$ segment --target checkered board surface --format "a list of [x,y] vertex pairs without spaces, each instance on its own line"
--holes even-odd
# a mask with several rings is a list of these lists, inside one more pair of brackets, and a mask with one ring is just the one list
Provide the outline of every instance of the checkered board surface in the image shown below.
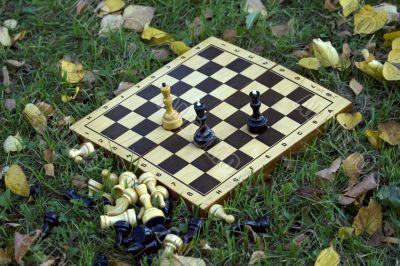
[[[130,89],[73,125],[72,129],[87,139],[107,149],[128,161],[139,159],[138,165],[141,170],[153,172],[161,183],[193,204],[205,210],[211,205],[221,199],[253,172],[260,170],[302,141],[304,137],[314,132],[330,118],[350,106],[349,101],[289,70],[268,60],[213,37],[211,37],[168,64]],[[219,138],[215,145],[206,149],[201,149],[194,146],[193,137],[197,128],[193,104],[198,97],[206,105],[207,115],[207,123]],[[174,108],[182,114],[184,122],[182,127],[174,131],[165,131],[161,125],[162,117],[165,111],[160,86],[164,82],[171,86]],[[268,118],[269,129],[263,134],[254,135],[249,132],[246,125],[247,118],[252,114],[249,93],[252,89],[260,91],[261,113]]]

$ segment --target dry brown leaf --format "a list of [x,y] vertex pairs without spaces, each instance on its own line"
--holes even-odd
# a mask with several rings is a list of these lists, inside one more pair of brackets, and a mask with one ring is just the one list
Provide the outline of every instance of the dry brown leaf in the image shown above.
[[367,192],[376,188],[377,188],[378,184],[376,182],[374,178],[375,173],[370,173],[363,178],[362,181],[357,184],[353,186],[347,191],[343,194],[347,197],[356,198]]
[[25,61],[19,61],[11,59],[5,61],[6,65],[11,67],[14,68],[18,68],[22,67],[25,63]]
[[342,31],[336,34],[340,37],[343,38],[354,36],[353,35],[353,33],[351,31],[345,30],[343,31]]
[[333,4],[332,0],[325,0],[324,6],[324,10],[325,9],[329,11],[336,11],[334,10],[338,9],[338,7],[334,2]]
[[6,66],[3,66],[2,68],[3,84],[6,87],[10,86],[13,83],[11,83],[8,70]]
[[11,112],[14,110],[15,110],[16,106],[16,102],[15,99],[6,99],[5,98],[4,103],[5,108]]
[[289,22],[288,23],[282,24],[271,26],[271,31],[274,36],[278,37],[285,36],[289,35],[290,31]]
[[363,86],[354,78],[350,80],[349,86],[356,95],[359,95],[363,89]]
[[20,265],[24,264],[22,260],[26,253],[27,253],[31,246],[34,242],[40,235],[41,234],[41,230],[37,229],[38,230],[35,230],[34,234],[27,234],[25,235],[18,232],[15,233],[14,240],[14,253],[16,262]]
[[316,173],[314,174],[320,177],[329,181],[333,181],[335,178],[334,172],[335,173],[336,173],[340,167],[341,163],[342,163],[342,159],[339,157],[333,161],[330,167],[319,171]]
[[45,175],[48,176],[53,177],[55,176],[54,169],[54,165],[51,163],[46,164],[44,165]]
[[291,53],[298,58],[310,57],[311,55],[310,51],[308,50],[295,50]]
[[349,177],[348,185],[346,191],[356,184],[357,182],[358,184],[358,177],[362,174],[362,170],[364,163],[364,159],[363,155],[357,152],[355,152],[347,157],[343,162],[343,168],[346,176]]
[[253,52],[253,53],[258,55],[262,55],[263,51],[264,51],[264,47],[260,46],[255,46],[257,47],[251,48],[248,50],[252,52]]
[[117,96],[121,94],[122,93],[135,85],[134,83],[126,82],[120,82],[118,88],[112,93]]
[[132,30],[138,32],[142,32],[146,24],[150,24],[154,16],[155,10],[155,8],[149,6],[129,5],[130,6],[126,7],[123,13],[124,23],[124,28],[130,30]]
[[152,49],[152,53],[155,59],[156,58],[158,60],[163,61],[167,60],[170,54],[168,49],[162,48],[160,49]]
[[237,31],[234,29],[226,29],[223,33],[223,40],[228,42],[231,43],[235,43],[237,35]]
[[57,125],[61,127],[64,126],[68,126],[74,123],[75,123],[75,119],[71,116],[67,116],[63,117],[59,122],[58,120]]
[[395,121],[391,120],[386,122],[378,124],[378,127],[381,133],[380,133],[379,137],[383,140],[391,145],[399,145],[400,143],[400,123],[399,123]]
[[7,265],[11,263],[12,261],[12,251],[7,247],[3,248],[0,248],[0,265]]
[[367,242],[368,245],[373,247],[377,247],[382,244],[382,240],[384,237],[383,233],[381,229],[378,229],[375,233],[371,235]]
[[198,37],[203,33],[204,29],[201,18],[199,17],[195,17],[189,27],[191,34],[194,37]]
[[265,258],[265,252],[263,251],[254,251],[252,254],[250,259],[248,265],[253,265],[257,263]]
[[351,66],[351,61],[350,59],[351,55],[351,51],[352,53],[350,46],[349,47],[348,43],[343,43],[342,48],[342,52],[340,55],[340,63],[339,68],[347,68]]
[[88,0],[80,0],[77,2],[76,9],[77,15],[81,15],[85,9],[89,4]]
[[47,117],[50,117],[54,115],[55,113],[55,111],[53,107],[48,103],[44,102],[40,102],[36,104],[36,105],[41,112]]
[[371,198],[368,207],[361,207],[357,215],[354,220],[353,225],[354,230],[355,228],[355,233],[357,236],[366,231],[370,236],[382,228],[382,209],[381,205],[372,199]]
[[83,189],[87,187],[89,185],[87,185],[89,178],[86,177],[81,175],[76,175],[72,177],[71,178],[71,182],[73,186],[79,188],[79,189]]
[[245,229],[248,235],[249,240],[250,239],[255,243],[259,243],[260,239],[260,238],[256,232],[255,233],[251,226],[247,225],[245,225]]
[[47,163],[53,163],[54,161],[55,152],[51,149],[47,149],[43,151],[43,155],[44,159]]
[[366,135],[368,139],[368,140],[375,149],[380,149],[383,143],[381,139],[379,138],[380,132],[380,131],[368,129],[366,131]]
[[347,197],[341,194],[340,194],[338,198],[338,201],[341,205],[345,205],[346,206],[351,204],[355,202],[355,199],[353,198]]
[[300,233],[302,234],[297,235],[291,242],[285,245],[285,247],[287,250],[291,250],[293,246],[298,247],[296,248],[301,248],[304,242],[309,240],[309,236],[305,233]]
[[400,240],[399,238],[391,237],[383,237],[381,240],[382,242],[394,244],[400,244]]
[[99,36],[107,36],[107,34],[113,32],[117,31],[122,27],[124,23],[124,19],[122,15],[118,14],[109,14],[105,16],[104,16],[101,21],[99,33],[98,32]]
[[385,220],[384,222],[383,220],[383,231],[385,236],[391,236],[395,234],[395,230],[392,224],[389,222]]

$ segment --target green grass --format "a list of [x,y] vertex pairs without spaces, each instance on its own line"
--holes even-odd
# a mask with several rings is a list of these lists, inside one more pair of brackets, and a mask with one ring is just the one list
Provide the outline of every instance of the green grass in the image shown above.
[[[286,0],[284,5],[272,0],[264,1],[269,13],[268,20],[258,22],[250,32],[245,29],[245,13],[241,11],[241,1],[183,1],[139,0],[134,3],[157,7],[152,25],[196,44],[209,36],[221,37],[224,29],[233,28],[239,33],[235,45],[248,49],[263,46],[263,56],[292,69],[351,100],[355,110],[363,113],[365,121],[352,132],[344,130],[334,122],[329,124],[321,137],[297,154],[284,159],[272,174],[273,184],[271,189],[261,176],[253,183],[248,182],[235,191],[226,208],[239,219],[246,219],[268,214],[273,228],[256,244],[245,234],[233,236],[226,233],[227,227],[220,222],[206,221],[204,233],[198,238],[207,241],[215,250],[205,253],[196,245],[186,254],[196,257],[201,257],[210,265],[246,265],[254,250],[265,250],[267,258],[260,263],[266,265],[312,265],[320,251],[332,243],[341,256],[341,263],[348,265],[396,265],[400,256],[398,245],[385,244],[378,247],[369,246],[365,235],[341,241],[337,236],[339,226],[351,226],[357,209],[341,207],[337,202],[337,196],[345,188],[347,179],[341,169],[333,183],[323,185],[321,198],[311,199],[303,196],[297,191],[301,188],[314,187],[316,179],[314,173],[328,166],[337,156],[344,158],[353,152],[361,152],[371,163],[366,171],[378,171],[380,184],[398,184],[400,175],[400,153],[399,148],[387,145],[379,152],[372,148],[364,133],[367,128],[376,128],[379,122],[400,118],[400,94],[398,82],[386,83],[379,82],[358,71],[354,66],[344,71],[338,71],[330,68],[312,72],[299,67],[291,51],[302,48],[316,38],[330,41],[339,49],[346,40],[354,52],[353,61],[361,61],[360,51],[372,36],[354,36],[347,39],[338,38],[339,29],[335,21],[339,17],[338,13],[324,10],[322,1],[308,0]],[[62,199],[62,192],[71,185],[71,177],[78,174],[99,180],[102,168],[111,168],[120,173],[125,167],[100,150],[85,164],[77,165],[67,158],[67,150],[78,143],[77,137],[67,129],[56,126],[56,121],[51,121],[44,136],[37,136],[22,114],[25,104],[40,101],[50,102],[62,116],[71,115],[78,119],[99,107],[104,100],[113,98],[113,92],[121,81],[137,82],[173,59],[173,55],[165,62],[159,62],[151,56],[151,46],[144,44],[137,33],[120,31],[107,38],[98,38],[100,19],[87,10],[82,16],[75,16],[74,0],[37,0],[29,1],[17,0],[12,1],[0,1],[0,21],[10,18],[19,20],[18,30],[27,30],[27,35],[15,48],[7,49],[0,47],[0,62],[10,59],[25,60],[27,67],[11,73],[12,93],[7,95],[1,86],[0,100],[15,98],[17,102],[16,112],[10,112],[0,104],[1,140],[20,132],[28,147],[22,152],[8,155],[0,151],[0,166],[18,163],[25,171],[30,183],[39,183],[42,188],[41,197],[30,203],[15,195],[11,196],[12,207],[5,209],[0,207],[0,247],[13,246],[15,230],[25,234],[40,226],[46,209],[59,212],[61,223],[46,240],[36,241],[24,259],[27,265],[39,265],[47,255],[64,256],[69,265],[90,265],[96,254],[106,254],[109,258],[133,263],[134,258],[112,248],[115,235],[113,230],[101,231],[98,224],[101,208],[91,212],[78,203],[68,203]],[[65,103],[60,100],[61,94],[73,92],[74,87],[63,82],[56,64],[65,55],[69,55],[81,61],[85,69],[96,72],[96,81],[92,87],[84,90],[82,99]],[[189,26],[194,17],[203,15],[207,6],[215,13],[211,21],[203,19],[204,31],[199,37],[190,39]],[[47,148],[53,148],[57,155],[55,159],[56,178],[44,176],[42,151]],[[173,224],[183,228],[191,214],[182,201],[176,201]],[[284,23],[293,20],[294,31],[288,36],[278,38],[273,36],[268,26]],[[383,218],[393,224],[398,238],[400,230],[399,214],[384,207]],[[356,98],[346,85],[354,77],[364,85],[364,91]],[[306,233],[309,238],[299,249],[287,245],[300,233]],[[378,48],[382,46],[382,30],[372,37]],[[20,223],[16,228],[5,223]],[[388,53],[387,49],[379,48],[380,53]],[[129,48],[133,44],[138,45],[135,51]],[[352,28],[352,19],[345,26]],[[381,1],[367,1],[373,5]],[[5,189],[2,182],[0,192]]]

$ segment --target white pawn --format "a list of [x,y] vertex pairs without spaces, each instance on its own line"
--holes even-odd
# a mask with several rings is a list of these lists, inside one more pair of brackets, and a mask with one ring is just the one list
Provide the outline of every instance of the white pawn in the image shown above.
[[231,224],[235,222],[235,217],[232,215],[230,215],[226,214],[224,210],[222,205],[218,204],[213,204],[209,209],[209,215],[216,218],[224,221],[229,224]]
[[74,159],[76,163],[82,162],[81,161],[88,156],[95,151],[95,149],[92,143],[88,142],[86,142],[78,149],[74,149],[69,150],[69,158]]

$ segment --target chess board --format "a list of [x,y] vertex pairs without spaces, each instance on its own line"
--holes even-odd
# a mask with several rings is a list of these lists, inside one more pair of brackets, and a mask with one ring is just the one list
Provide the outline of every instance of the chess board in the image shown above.
[[[185,198],[188,202],[205,210],[228,195],[230,191],[255,172],[272,167],[274,162],[284,154],[294,149],[306,139],[314,135],[325,122],[338,113],[351,108],[351,103],[342,97],[278,64],[214,37],[210,37],[163,67],[131,88],[83,118],[72,126],[72,130],[89,140],[129,162],[139,159],[138,166],[140,170],[153,172],[160,183],[166,186],[173,192]],[[219,139],[214,146],[203,149],[197,148],[193,143],[193,137],[197,127],[193,105],[198,97],[206,105],[207,123]],[[184,121],[182,127],[174,131],[166,131],[160,124],[165,111],[160,86],[164,82],[171,86],[174,108],[181,113]],[[264,134],[254,135],[249,132],[246,125],[247,118],[252,114],[249,93],[253,90],[260,91],[261,113],[267,117],[269,126]]]

